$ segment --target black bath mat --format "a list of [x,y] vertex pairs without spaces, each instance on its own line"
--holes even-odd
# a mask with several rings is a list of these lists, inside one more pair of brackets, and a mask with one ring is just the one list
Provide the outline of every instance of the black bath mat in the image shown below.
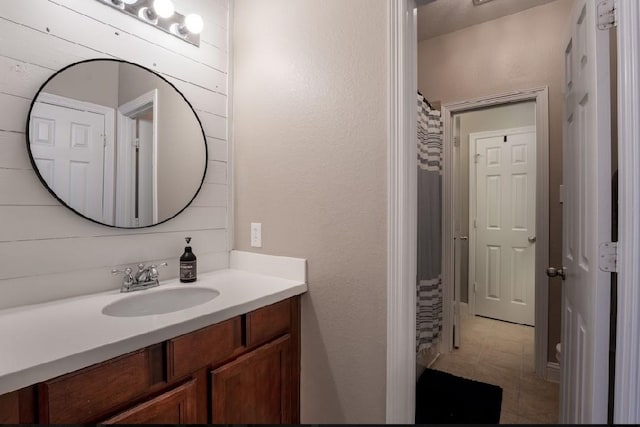
[[502,388],[494,385],[475,381],[455,376],[451,374],[431,369],[426,369],[417,382],[416,391],[416,424],[444,424],[448,423],[465,424],[499,424],[502,398]]

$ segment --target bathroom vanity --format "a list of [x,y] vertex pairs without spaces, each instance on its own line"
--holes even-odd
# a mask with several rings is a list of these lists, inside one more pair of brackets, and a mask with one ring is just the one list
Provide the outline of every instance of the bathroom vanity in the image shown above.
[[[200,246],[207,250],[201,259],[211,272],[198,274],[196,283],[182,284],[176,279],[159,282],[159,266],[175,267],[172,244],[141,243],[138,250],[127,252],[133,239],[146,239],[130,229],[150,228],[172,220],[188,208],[205,185],[210,189],[203,206],[222,208],[226,205],[226,180],[208,176],[209,148],[202,122],[188,99],[161,75],[138,64],[108,58],[85,60],[65,67],[46,80],[31,103],[25,131],[28,155],[37,178],[58,202],[80,216],[108,228],[122,228],[123,248],[101,250],[107,260],[96,260],[92,267],[105,277],[86,274],[87,267],[75,259],[70,268],[83,273],[70,280],[52,280],[51,287],[65,288],[72,297],[64,299],[65,290],[34,299],[42,304],[11,306],[0,313],[0,423],[84,424],[88,423],[167,424],[212,423],[299,423],[300,344],[300,295],[306,291],[306,260],[228,251],[228,228],[210,217],[202,225],[190,224],[176,227],[217,232]],[[120,291],[109,278],[109,271],[125,275]],[[80,296],[90,286],[109,291]],[[135,277],[129,261],[132,255],[140,263]],[[55,271],[65,277],[66,269],[53,261]]]
[[67,424],[96,423],[128,423],[182,424],[195,423],[288,423],[299,423],[299,366],[300,354],[299,297],[296,296],[225,321],[127,354],[20,390],[0,397],[0,420],[6,423],[44,423]]
[[[197,285],[180,285],[171,281],[156,288],[127,295],[116,291],[0,313],[0,338],[4,339],[12,329],[15,345],[0,357],[0,382],[0,423],[49,423],[70,424],[93,423],[145,423],[168,424],[203,423],[299,423],[300,343],[300,294],[307,290],[303,282],[230,269],[204,274]],[[220,295],[204,304],[167,314],[121,317],[106,315],[99,309],[124,299],[173,290],[191,289],[184,286],[198,286],[202,289],[215,289]],[[41,330],[32,328],[35,319],[40,319]],[[41,321],[49,317],[48,327]]]

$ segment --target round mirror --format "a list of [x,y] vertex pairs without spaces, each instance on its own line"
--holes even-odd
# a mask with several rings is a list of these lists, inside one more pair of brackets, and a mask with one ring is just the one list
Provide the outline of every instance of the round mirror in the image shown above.
[[175,87],[153,71],[129,62],[107,59],[98,59],[72,64],[51,77],[41,88],[32,104],[27,125],[27,143],[32,164],[41,181],[60,202],[80,215],[95,222],[114,227],[129,228],[149,227],[166,221],[176,216],[192,202],[201,187],[207,168],[207,146],[201,124],[191,105]]

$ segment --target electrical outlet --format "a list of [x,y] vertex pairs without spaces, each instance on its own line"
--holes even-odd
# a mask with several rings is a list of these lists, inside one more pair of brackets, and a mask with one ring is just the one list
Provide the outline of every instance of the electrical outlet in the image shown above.
[[251,247],[261,248],[262,246],[262,230],[261,232],[262,224],[260,223],[251,223]]

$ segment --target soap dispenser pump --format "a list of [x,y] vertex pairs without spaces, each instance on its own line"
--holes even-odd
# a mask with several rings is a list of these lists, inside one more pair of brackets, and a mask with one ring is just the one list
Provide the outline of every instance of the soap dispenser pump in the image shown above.
[[187,244],[183,254],[180,258],[180,282],[187,283],[191,283],[197,281],[197,259],[190,246],[191,237],[186,237],[185,240]]

